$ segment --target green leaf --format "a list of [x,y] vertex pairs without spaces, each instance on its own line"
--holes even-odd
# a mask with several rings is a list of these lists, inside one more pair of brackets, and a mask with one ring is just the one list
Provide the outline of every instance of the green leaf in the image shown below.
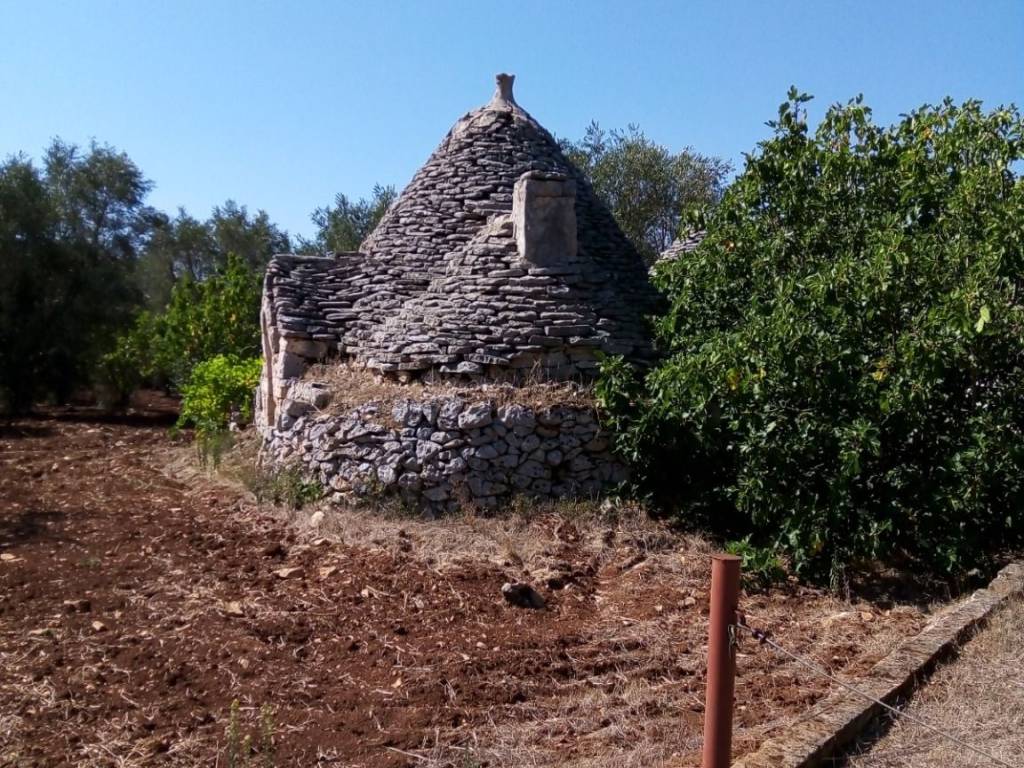
[[985,326],[991,319],[991,313],[989,308],[987,305],[983,305],[980,310],[978,319],[975,325],[975,331],[979,333],[982,332]]

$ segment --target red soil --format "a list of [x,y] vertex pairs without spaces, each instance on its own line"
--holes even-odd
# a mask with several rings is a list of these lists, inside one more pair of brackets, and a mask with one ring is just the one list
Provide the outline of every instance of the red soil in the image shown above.
[[[689,581],[644,565],[644,555],[627,543],[613,545],[604,558],[594,558],[573,525],[552,526],[548,555],[567,564],[571,589],[543,590],[548,609],[536,612],[510,606],[501,599],[500,585],[523,575],[515,564],[469,559],[441,569],[422,556],[416,535],[398,533],[385,547],[317,539],[259,508],[242,491],[197,477],[185,482],[166,475],[174,402],[153,397],[123,418],[107,419],[88,409],[53,409],[0,427],[0,766],[147,765],[225,765],[232,700],[239,701],[238,730],[260,745],[261,708],[267,708],[275,765],[407,766],[447,760],[476,733],[498,734],[504,724],[533,728],[564,761],[595,759],[618,743],[611,737],[588,740],[588,735],[643,722],[651,740],[673,739],[671,754],[691,763],[699,747],[706,569],[701,564]],[[749,600],[750,615],[777,618],[779,635],[847,672],[865,668],[923,621],[919,612],[894,612],[887,620],[842,619],[843,632],[822,628],[844,605],[821,593],[795,589]],[[752,647],[740,680],[739,749],[747,748],[779,719],[794,715],[827,689]],[[590,711],[565,702],[589,689],[604,697]],[[637,703],[628,690],[659,691]]]

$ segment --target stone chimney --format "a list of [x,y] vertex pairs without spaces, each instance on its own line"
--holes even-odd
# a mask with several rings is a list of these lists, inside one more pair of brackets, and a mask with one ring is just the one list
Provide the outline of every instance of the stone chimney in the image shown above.
[[574,258],[577,253],[577,232],[575,206],[576,194],[576,182],[566,175],[537,171],[528,171],[519,177],[514,187],[513,200],[513,222],[519,257],[537,266],[552,266],[562,264]]
[[487,106],[492,109],[510,109],[517,106],[513,94],[513,86],[516,75],[501,73],[496,76],[496,88],[491,100]]

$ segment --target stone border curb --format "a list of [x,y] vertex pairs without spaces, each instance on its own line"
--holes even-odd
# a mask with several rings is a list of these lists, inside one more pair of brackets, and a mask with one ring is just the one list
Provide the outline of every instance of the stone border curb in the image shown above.
[[[904,642],[871,670],[865,678],[851,682],[864,692],[890,705],[913,690],[939,659],[952,654],[969,633],[1012,597],[1024,593],[1024,563],[1013,563],[1002,568],[988,587],[980,590],[934,619],[915,637]],[[735,763],[735,768],[817,768],[853,742],[868,724],[884,711],[881,707],[844,689],[839,689],[814,706],[806,718],[779,736],[764,742],[758,750]]]

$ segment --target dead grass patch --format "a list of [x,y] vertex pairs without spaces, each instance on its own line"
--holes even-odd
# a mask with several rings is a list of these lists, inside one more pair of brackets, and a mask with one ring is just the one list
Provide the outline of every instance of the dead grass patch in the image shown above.
[[[480,684],[500,690],[512,703],[491,707],[462,722],[422,732],[419,745],[402,745],[429,768],[463,768],[484,765],[602,768],[696,765],[699,761],[704,681],[707,593],[713,544],[702,537],[682,534],[649,517],[641,506],[623,501],[534,502],[520,498],[488,517],[470,512],[427,521],[399,507],[320,503],[301,510],[267,504],[258,505],[259,514],[287,522],[299,540],[292,550],[329,548],[396,560],[406,573],[436,574],[488,583],[497,602],[503,577],[533,582],[558,606],[550,646],[514,648],[507,657],[489,646],[509,629],[484,625],[475,630],[496,637],[444,668],[446,707],[459,712],[480,694],[467,689],[468,654],[496,654]],[[851,680],[864,673],[927,620],[925,611],[910,605],[875,604],[790,583],[766,592],[744,594],[743,606],[752,624],[769,627],[779,641]],[[828,682],[809,678],[800,667],[746,642],[739,656],[736,754],[748,753],[769,735],[795,724],[812,703],[831,691]],[[195,466],[190,451],[168,463],[176,477],[246,493],[240,477],[252,467],[259,441],[244,435],[213,477]],[[438,667],[423,659],[402,668],[403,688],[437,685]],[[513,618],[527,632],[539,618],[524,614]],[[544,586],[550,576],[564,577],[565,587],[554,591]],[[466,640],[445,634],[441,648]]]
[[[957,659],[939,669],[908,705],[908,712],[954,736],[1012,764],[1024,764],[1024,600],[1016,599],[1001,609],[979,633],[965,645]],[[953,768],[989,765],[984,758],[967,751],[908,720],[894,718],[885,734],[876,744],[849,760],[849,768]]]
[[422,400],[457,397],[474,402],[490,400],[497,406],[517,404],[540,409],[557,406],[595,407],[596,403],[592,385],[580,382],[547,382],[527,373],[523,381],[516,383],[496,383],[462,384],[444,379],[418,379],[405,383],[394,381],[367,369],[342,361],[312,365],[303,376],[303,380],[325,384],[331,393],[331,401],[322,411],[328,413],[339,413],[364,404],[373,403],[388,406],[405,399]]

